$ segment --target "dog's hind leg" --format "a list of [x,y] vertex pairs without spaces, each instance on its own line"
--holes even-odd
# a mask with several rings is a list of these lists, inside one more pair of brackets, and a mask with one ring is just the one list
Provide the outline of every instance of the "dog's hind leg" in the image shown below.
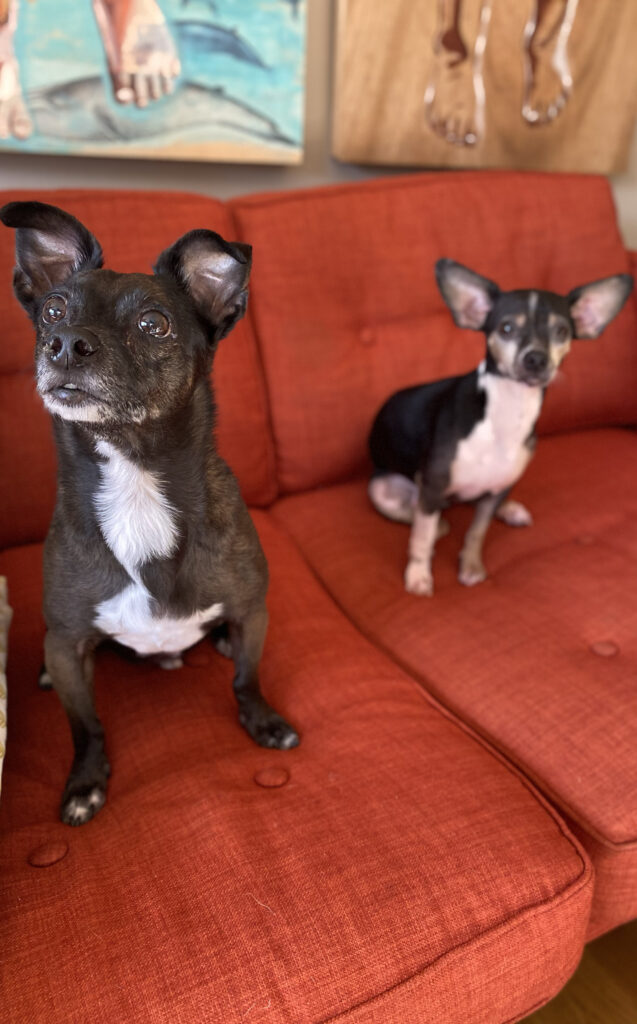
[[40,670],[38,678],[38,685],[40,689],[47,691],[53,689],[53,684],[50,676],[47,670],[45,665],[43,664]]
[[262,652],[268,623],[268,614],[264,603],[237,622],[229,622],[229,634],[235,668],[233,687],[239,709],[239,721],[256,743],[263,747],[287,749],[297,746],[299,742],[298,734],[265,700],[261,693],[258,678],[258,667]]
[[370,481],[368,488],[369,497],[376,510],[385,517],[397,522],[412,523],[418,499],[418,485],[403,474],[381,474],[373,477]]
[[216,650],[223,656],[227,658],[232,658],[232,644],[230,638],[229,624],[224,622],[219,625],[212,628],[209,635],[212,642]]
[[508,525],[518,527],[531,526],[533,521],[531,514],[525,506],[519,502],[512,500],[502,502],[495,514],[495,517]]
[[74,744],[74,759],[62,798],[61,813],[62,821],[70,825],[80,825],[90,820],[104,804],[110,768],[104,751],[104,731],[95,711],[93,695],[93,645],[86,641],[78,643],[74,639],[48,630],[45,641],[45,665],[53,686],[67,714]]
[[[385,517],[393,521],[412,524],[418,500],[418,486],[415,482],[400,474],[386,474],[373,477],[368,486],[368,492],[371,502],[376,510]],[[448,522],[441,517],[438,522],[436,540],[448,535],[450,529]]]

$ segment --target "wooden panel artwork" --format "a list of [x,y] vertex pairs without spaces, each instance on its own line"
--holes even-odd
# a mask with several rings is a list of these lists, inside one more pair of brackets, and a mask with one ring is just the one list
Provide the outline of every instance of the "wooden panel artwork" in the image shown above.
[[611,173],[625,168],[637,107],[637,0],[338,0],[336,73],[334,103],[333,154],[341,160],[372,164],[453,167],[495,167]]

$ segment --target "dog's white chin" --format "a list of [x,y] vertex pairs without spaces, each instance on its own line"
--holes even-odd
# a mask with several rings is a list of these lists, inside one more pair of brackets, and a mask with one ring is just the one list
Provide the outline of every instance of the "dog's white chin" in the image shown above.
[[80,405],[70,405],[50,394],[42,395],[45,407],[52,413],[68,421],[91,423],[101,423],[108,419],[107,409],[99,404],[88,401]]

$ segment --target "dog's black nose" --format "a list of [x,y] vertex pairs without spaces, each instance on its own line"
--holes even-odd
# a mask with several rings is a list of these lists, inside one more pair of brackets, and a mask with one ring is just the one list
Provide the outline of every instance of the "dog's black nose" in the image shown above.
[[524,368],[531,373],[540,373],[544,371],[548,364],[548,357],[547,353],[540,349],[531,349],[524,354],[523,361]]
[[57,365],[62,365],[67,368],[71,365],[78,365],[86,359],[94,354],[99,347],[99,339],[95,334],[86,328],[67,327],[60,327],[56,332],[45,344],[45,350],[49,359]]

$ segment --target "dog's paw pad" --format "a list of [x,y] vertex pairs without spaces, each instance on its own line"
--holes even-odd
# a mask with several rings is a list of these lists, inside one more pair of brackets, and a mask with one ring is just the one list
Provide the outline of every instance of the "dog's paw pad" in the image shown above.
[[473,586],[482,582],[487,578],[487,572],[481,562],[471,562],[461,566],[458,578],[461,583],[466,586]]
[[433,578],[430,571],[420,563],[414,562],[410,562],[407,567],[404,580],[405,588],[407,592],[417,596],[433,596]]
[[100,786],[94,786],[86,792],[72,795],[64,799],[62,806],[61,818],[64,823],[73,826],[79,826],[91,820],[104,804],[106,797],[105,789]]
[[532,525],[533,520],[530,512],[524,505],[516,501],[506,501],[500,508],[497,513],[497,517],[502,521],[508,525],[518,527],[524,527]]
[[261,715],[257,718],[252,718],[248,715],[240,715],[240,722],[257,744],[263,747],[274,749],[285,750],[291,749],[299,745],[300,739],[296,731],[280,716],[274,712],[267,715]]

